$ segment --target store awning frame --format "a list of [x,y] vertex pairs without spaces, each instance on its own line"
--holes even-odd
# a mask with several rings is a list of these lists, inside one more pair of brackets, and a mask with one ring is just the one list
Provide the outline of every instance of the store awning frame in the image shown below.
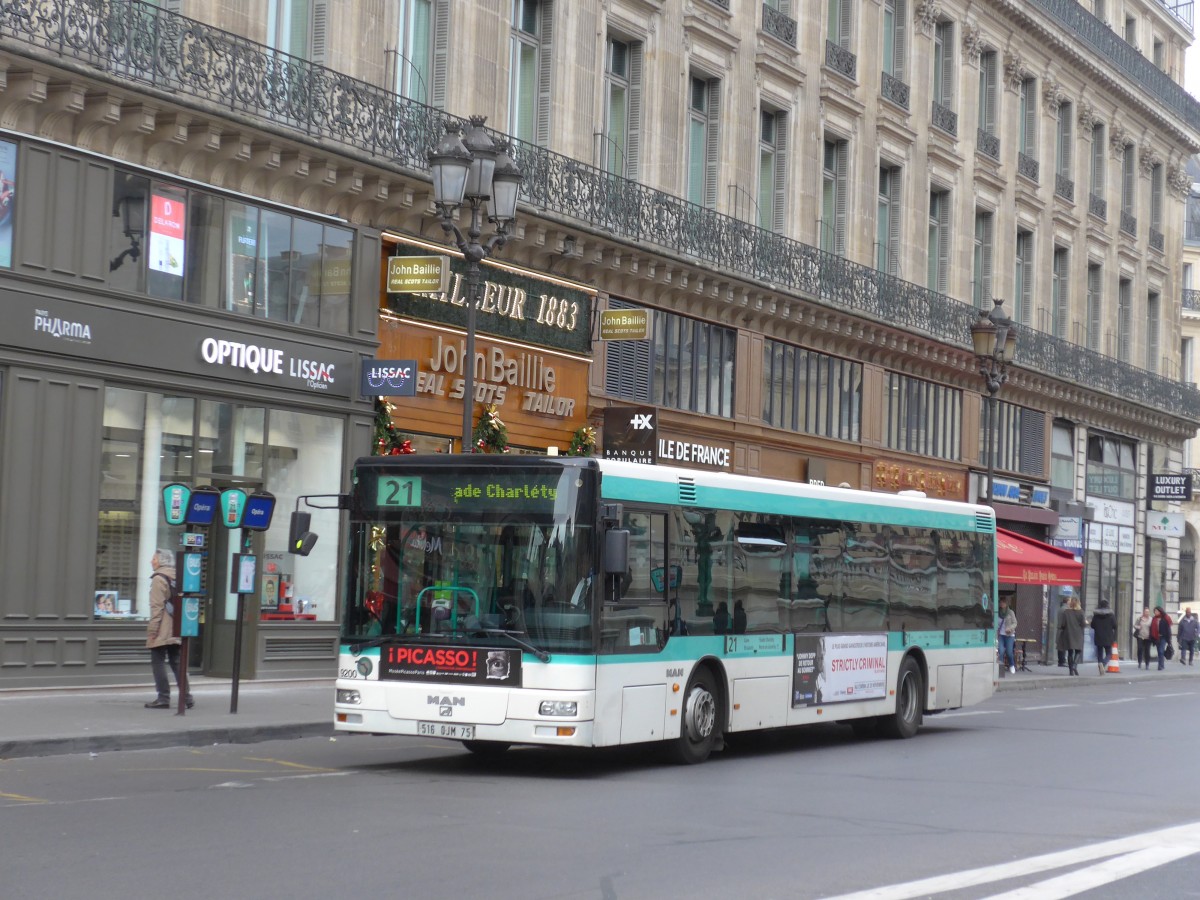
[[1082,578],[1082,564],[1074,559],[1074,555],[1070,552],[1001,528],[997,528],[997,548],[998,580],[1002,583],[1080,587]]

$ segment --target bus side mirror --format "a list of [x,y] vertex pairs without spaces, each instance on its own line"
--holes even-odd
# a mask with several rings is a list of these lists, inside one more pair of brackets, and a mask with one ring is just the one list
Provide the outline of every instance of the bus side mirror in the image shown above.
[[288,552],[295,555],[306,556],[310,554],[319,536],[309,531],[311,520],[311,513],[295,511],[291,514],[289,525],[289,533]]
[[615,575],[624,576],[628,570],[628,565],[630,532],[626,529],[610,529],[605,532],[604,563],[604,571],[606,575]]

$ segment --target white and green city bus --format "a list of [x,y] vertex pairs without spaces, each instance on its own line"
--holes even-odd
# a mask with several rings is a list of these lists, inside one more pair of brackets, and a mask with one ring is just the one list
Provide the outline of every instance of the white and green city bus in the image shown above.
[[703,471],[584,458],[489,455],[409,455],[359,459],[344,505],[349,511],[347,582],[336,687],[335,728],[346,732],[428,736],[462,741],[472,752],[499,752],[514,744],[587,747],[658,743],[683,762],[701,762],[732,733],[844,720],[858,732],[912,737],[925,715],[982,702],[995,687],[995,519],[990,508],[927,498],[921,493],[883,494]]

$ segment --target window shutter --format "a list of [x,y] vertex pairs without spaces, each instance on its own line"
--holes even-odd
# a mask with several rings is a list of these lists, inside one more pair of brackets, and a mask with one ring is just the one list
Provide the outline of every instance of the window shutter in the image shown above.
[[181,9],[181,0],[165,0],[161,8],[173,13],[180,13]]
[[1152,372],[1159,372],[1160,303],[1159,295],[1155,293],[1149,293],[1147,300],[1147,342],[1145,368]]
[[1105,195],[1105,158],[1104,151],[1105,137],[1103,125],[1095,125],[1092,132],[1092,179],[1091,192],[1098,197],[1103,199]]
[[983,105],[984,131],[989,134],[995,134],[996,130],[997,82],[997,54],[993,51],[989,51],[986,55],[986,64],[984,68],[984,101]]
[[987,308],[987,303],[991,301],[993,295],[994,217],[991,213],[985,216],[983,224],[982,269],[981,279],[982,283],[981,296],[983,303],[983,308]]
[[949,265],[949,221],[950,199],[949,192],[942,192],[938,212],[938,256],[937,291],[943,294],[947,293],[947,281]]
[[630,45],[629,71],[628,122],[628,130],[625,163],[625,177],[637,181],[640,169],[639,161],[640,151],[640,131],[642,114],[643,80],[643,44],[639,42]]
[[775,143],[776,147],[774,177],[774,211],[773,231],[779,235],[785,232],[787,221],[787,196],[788,140],[789,118],[786,112],[777,112],[775,116]]
[[1161,164],[1157,164],[1152,168],[1151,179],[1151,227],[1158,229],[1162,227],[1163,175],[1163,169]]
[[[648,339],[641,341],[608,341],[606,348],[606,370],[605,389],[608,394],[619,398],[650,403],[651,363],[651,352],[655,315],[650,313],[651,332]],[[610,297],[609,309],[641,309],[645,308]]]
[[948,22],[940,26],[943,33],[943,50],[941,60],[941,72],[937,73],[940,80],[941,104],[950,109],[954,109],[954,71],[953,58],[954,54],[953,33],[953,24]]
[[1024,95],[1025,139],[1025,146],[1021,149],[1026,155],[1032,158],[1037,158],[1037,136],[1036,132],[1037,120],[1037,102],[1036,79],[1027,79],[1024,85],[1025,91]]
[[906,22],[906,0],[895,0],[894,15],[895,28],[894,32],[893,61],[894,77],[902,82],[906,82],[907,27]]
[[1055,335],[1059,337],[1066,337],[1068,328],[1070,304],[1069,275],[1069,254],[1065,251],[1056,254],[1056,266],[1058,277],[1058,307],[1056,312]]
[[1089,271],[1088,308],[1088,333],[1087,338],[1088,348],[1098,350],[1101,327],[1101,311],[1102,307],[1100,266],[1090,266]]
[[549,145],[553,53],[554,7],[553,0],[541,0],[539,15],[538,86],[535,133],[538,146]]
[[1026,233],[1024,251],[1021,261],[1022,276],[1021,295],[1021,307],[1019,311],[1019,322],[1028,325],[1031,319],[1032,299],[1033,265],[1033,233]]
[[841,140],[836,143],[836,162],[837,168],[835,186],[835,254],[839,256],[846,256],[846,227],[848,180],[847,176],[848,160],[848,141]]
[[433,12],[434,19],[433,34],[433,48],[431,97],[427,102],[440,109],[445,109],[448,74],[450,17],[450,0],[435,0]]
[[901,212],[900,207],[900,168],[892,168],[889,183],[889,212],[887,246],[888,257],[886,270],[889,275],[898,276],[899,272],[899,253]]
[[1035,476],[1044,476],[1045,458],[1045,416],[1043,412],[1020,407],[1020,438],[1017,450],[1019,454],[1019,471],[1024,474]]
[[717,202],[718,188],[720,133],[720,80],[710,79],[707,83],[707,101],[705,167],[705,179],[704,206],[714,209]]
[[850,47],[851,15],[851,0],[840,0],[839,5],[839,44],[842,49],[849,51]]
[[1058,172],[1069,178],[1071,166],[1072,134],[1072,122],[1073,112],[1072,105],[1064,102],[1059,107],[1059,138],[1058,157],[1059,161]]
[[327,0],[315,0],[312,10],[311,53],[311,62],[322,66],[326,64],[327,32]]

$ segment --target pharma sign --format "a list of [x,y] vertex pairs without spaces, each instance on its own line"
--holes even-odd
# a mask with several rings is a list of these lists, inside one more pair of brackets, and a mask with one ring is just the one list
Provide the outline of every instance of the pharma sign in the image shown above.
[[887,635],[883,633],[862,634],[795,634],[792,707],[811,707],[835,703],[884,698],[886,694],[887,672]]
[[[481,282],[476,308],[476,330],[481,333],[580,354],[591,354],[591,312],[595,291],[583,285],[572,285],[559,279],[542,278],[535,272],[485,264],[481,265]],[[467,316],[466,264],[458,258],[449,260],[450,276],[447,288],[423,293],[388,293],[389,309],[400,315],[465,329]],[[389,273],[396,260],[404,260],[404,255],[389,258]],[[400,244],[396,251],[402,255],[407,248]]]
[[[512,649],[473,648],[448,646],[394,645],[381,648],[379,678],[386,679],[451,684],[474,684],[521,687],[521,651]],[[429,614],[449,612],[445,607],[435,606]],[[431,705],[440,706],[445,698],[438,694],[439,702]]]

